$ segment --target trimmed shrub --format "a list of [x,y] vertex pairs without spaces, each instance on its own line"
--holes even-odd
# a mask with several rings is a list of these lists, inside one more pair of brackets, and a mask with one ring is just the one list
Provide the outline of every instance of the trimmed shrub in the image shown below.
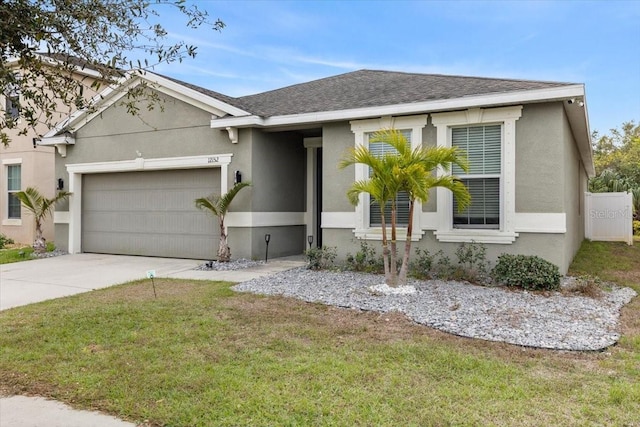
[[421,279],[432,278],[433,269],[435,264],[435,255],[431,254],[428,250],[421,250],[420,248],[416,248],[415,251],[416,256],[414,258],[411,262],[410,267],[411,276]]
[[634,220],[633,223],[633,231],[634,235],[639,236],[640,236],[640,220]]
[[313,248],[306,251],[307,260],[309,269],[316,270],[326,269],[330,267],[333,263],[336,257],[336,247],[331,247],[323,246],[320,248]]
[[489,263],[486,259],[486,246],[480,243],[473,242],[469,243],[463,243],[457,248],[456,253],[458,260],[459,268],[461,277],[457,280],[465,280],[474,283],[480,284],[486,282],[486,277],[489,267]]
[[557,266],[537,256],[517,255],[503,254],[498,257],[498,261],[492,272],[492,276],[496,282],[509,286],[516,287],[520,287],[526,290],[559,290],[561,276]]
[[353,271],[358,271],[372,273],[382,273],[384,269],[382,256],[378,256],[375,249],[369,245],[366,241],[360,241],[360,250],[354,255],[347,253],[345,269]]
[[10,238],[3,234],[0,234],[0,249],[4,249],[6,245],[15,243],[14,242],[13,239]]

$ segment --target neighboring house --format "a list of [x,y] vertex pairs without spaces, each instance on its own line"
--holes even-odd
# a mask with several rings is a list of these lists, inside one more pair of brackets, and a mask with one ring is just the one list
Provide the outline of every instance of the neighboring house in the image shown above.
[[[224,193],[236,179],[250,180],[254,185],[238,195],[226,220],[233,257],[261,258],[265,251],[265,234],[270,234],[269,256],[302,254],[311,235],[314,245],[336,246],[341,257],[359,250],[358,239],[379,240],[382,230],[366,195],[356,208],[347,201],[346,192],[354,180],[367,177],[368,168],[357,166],[341,170],[336,167],[348,148],[359,144],[368,145],[368,135],[378,129],[394,127],[403,131],[413,146],[459,146],[467,151],[472,164],[470,172],[455,171],[467,184],[473,196],[472,207],[459,215],[449,192],[438,188],[427,204],[417,207],[414,221],[413,246],[452,254],[461,242],[483,242],[491,260],[503,252],[541,255],[565,272],[584,237],[584,196],[588,176],[594,175],[584,88],[581,84],[420,74],[362,70],[254,95],[234,98],[152,73],[129,79],[128,86],[145,82],[162,97],[164,110],[141,111],[140,118],[129,114],[119,103],[123,90],[105,91],[96,112],[79,112],[50,132],[41,144],[58,146],[61,154],[56,157],[56,176],[65,178],[73,194],[66,212],[56,212],[56,243],[72,252],[93,252],[207,259],[214,255],[217,242],[215,221],[194,208],[193,199],[215,192]],[[385,146],[371,147],[381,153]]]
[[[22,135],[18,134],[20,129],[6,130],[11,139],[9,146],[0,146],[0,233],[12,238],[15,242],[30,244],[35,240],[35,227],[31,213],[21,207],[21,203],[13,194],[29,187],[36,187],[46,198],[54,197],[56,190],[65,185],[63,181],[58,181],[54,173],[55,167],[55,156],[53,147],[37,145],[38,137],[50,130],[44,123]],[[0,114],[5,114],[15,120],[21,121],[18,108],[21,96],[20,91],[16,88],[6,88],[0,95]],[[88,87],[100,74],[78,64],[73,77],[84,82]],[[43,226],[44,238],[53,241],[54,232],[53,221],[48,217]],[[53,117],[54,122],[61,120],[75,109],[70,106],[59,105],[58,114]],[[53,57],[42,54],[41,59],[45,65],[56,66],[57,60]],[[97,94],[89,89],[84,92],[87,99]],[[16,65],[16,73],[20,75],[20,69]]]

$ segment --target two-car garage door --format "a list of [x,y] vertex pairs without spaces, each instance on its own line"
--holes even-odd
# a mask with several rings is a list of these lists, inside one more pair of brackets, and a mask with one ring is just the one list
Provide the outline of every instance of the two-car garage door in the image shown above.
[[216,218],[195,208],[194,199],[220,192],[220,168],[215,168],[179,170],[90,174],[83,175],[82,206],[82,251],[86,252],[200,259],[211,259],[216,253],[219,237]]

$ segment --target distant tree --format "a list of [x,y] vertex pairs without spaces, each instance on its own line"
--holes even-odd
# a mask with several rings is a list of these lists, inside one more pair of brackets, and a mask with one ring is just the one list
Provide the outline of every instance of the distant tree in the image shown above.
[[611,129],[608,135],[600,136],[597,131],[593,133],[592,140],[594,155],[594,161],[597,176],[589,180],[589,192],[624,192],[628,191],[633,194],[634,212],[634,218],[640,221],[640,124],[636,124],[633,120],[622,124],[621,128]]
[[[89,105],[82,95],[91,84],[73,78],[71,73],[79,68],[89,68],[97,71],[100,76],[99,81],[115,84],[127,71],[148,69],[159,63],[169,63],[196,56],[196,47],[181,41],[165,44],[168,33],[158,21],[161,8],[172,8],[180,12],[188,21],[186,25],[192,29],[206,24],[218,32],[226,25],[220,20],[210,21],[207,12],[182,0],[1,0],[0,5],[0,85],[3,94],[8,95],[12,111],[6,112],[0,118],[0,141],[6,146],[11,140],[5,129],[18,129],[21,135],[41,122],[50,127],[60,105],[72,106],[78,110]],[[128,101],[132,105],[146,92],[139,88],[131,91]],[[99,83],[95,83],[92,88],[97,90]]]
[[601,136],[597,131],[593,133],[592,140],[594,155],[594,161],[596,169],[596,174],[599,175],[606,170],[610,170],[623,177],[631,181],[636,185],[640,185],[640,124],[636,124],[633,120],[628,122],[624,122],[619,129],[611,129],[609,134]]
[[46,217],[50,215],[56,203],[66,199],[72,194],[64,191],[58,192],[56,196],[52,198],[45,198],[35,187],[28,187],[26,190],[15,193],[15,195],[20,201],[23,207],[33,214],[35,222],[35,238],[33,247],[36,252],[44,252],[46,249],[46,241],[43,235],[42,225]]
[[217,262],[229,262],[231,258],[231,251],[228,245],[228,240],[224,220],[231,203],[240,190],[251,185],[249,182],[236,183],[226,194],[218,195],[214,194],[207,197],[199,198],[195,200],[195,206],[199,209],[206,211],[217,217],[218,221],[220,235],[219,242],[219,246],[217,254]]

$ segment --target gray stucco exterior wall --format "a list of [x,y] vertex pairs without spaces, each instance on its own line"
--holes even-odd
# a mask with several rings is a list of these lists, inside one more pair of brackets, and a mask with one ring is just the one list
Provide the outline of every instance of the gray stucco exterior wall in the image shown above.
[[516,123],[516,212],[543,212],[559,213],[564,212],[564,188],[562,184],[564,178],[563,167],[565,152],[564,112],[561,103],[548,103],[527,105],[523,109],[522,116]]
[[[233,170],[251,171],[251,139],[244,143],[232,144],[226,132],[210,128],[211,114],[182,101],[160,94],[163,112],[158,107],[150,112],[142,107],[138,116],[128,113],[124,107],[116,103],[79,129],[75,135],[76,143],[67,147],[67,154],[65,159],[56,154],[56,176],[70,182],[65,165],[105,162],[130,161],[139,157],[148,159],[227,154],[232,154],[231,163],[228,167],[227,179],[229,186],[233,184]],[[68,242],[69,224],[56,224],[56,243],[60,248],[68,250]],[[245,189],[238,196],[229,211],[250,209],[250,189]],[[236,250],[251,255],[250,242],[239,241]],[[212,184],[209,193],[200,195],[220,194],[220,187]],[[57,206],[57,212],[69,210],[69,202]],[[244,134],[250,136],[250,132],[243,132],[240,137]]]
[[[566,214],[566,233],[535,232],[520,232],[513,244],[486,244],[488,259],[495,261],[501,253],[516,253],[540,256],[557,265],[562,273],[566,272],[572,259],[584,237],[583,213],[579,212],[586,174],[580,163],[578,152],[561,102],[524,105],[521,117],[516,121],[515,208],[516,213],[535,214]],[[349,123],[333,123],[323,128],[324,178],[323,207],[324,212],[347,212],[355,210],[346,200],[346,192],[354,180],[354,167],[337,171],[336,166],[347,149],[354,146],[355,139]],[[351,229],[325,228],[323,232],[323,241],[329,246],[337,247],[339,259],[359,250],[359,242]],[[455,251],[459,244],[438,242],[431,230],[425,230],[423,237],[412,244],[413,248],[427,249],[432,252],[441,250],[455,260]],[[435,145],[436,131],[430,120],[423,130],[423,146]],[[423,208],[423,212],[436,212],[435,194]],[[380,241],[371,241],[371,245],[379,249]]]
[[584,193],[587,187],[587,176],[568,122],[565,118],[563,122],[565,141],[564,147],[565,159],[564,180],[565,206],[567,233],[565,241],[564,262],[562,268],[567,271],[584,238],[585,223],[584,200]]
[[[355,166],[350,166],[344,169],[339,169],[338,166],[342,158],[347,154],[348,150],[354,147],[354,135],[348,122],[335,123],[325,124],[323,128],[323,169],[322,173],[323,185],[323,194],[322,199],[324,212],[343,212],[355,209],[350,203],[346,195],[349,188],[354,180],[355,170]],[[328,242],[331,240],[324,240]]]

